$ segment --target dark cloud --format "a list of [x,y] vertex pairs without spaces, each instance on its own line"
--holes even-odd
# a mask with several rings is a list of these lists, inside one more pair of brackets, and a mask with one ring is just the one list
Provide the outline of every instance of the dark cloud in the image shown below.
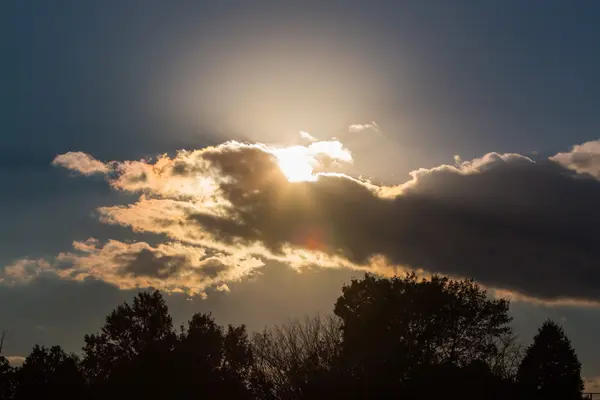
[[208,259],[203,264],[198,270],[197,272],[210,278],[216,278],[229,269],[230,267],[225,264],[219,259]]
[[146,276],[156,278],[164,279],[181,272],[182,269],[191,268],[190,259],[183,255],[166,255],[149,248],[145,248],[135,253],[129,253],[119,254],[115,256],[115,262],[122,267],[122,273],[137,276]]
[[[454,164],[413,171],[409,182],[396,186],[380,186],[342,174],[313,172],[325,167],[322,158],[352,160],[340,142],[313,142],[307,147],[275,148],[260,144],[228,142],[218,146],[192,151],[182,151],[173,157],[161,156],[153,163],[146,161],[111,162],[117,174],[108,177],[109,184],[120,190],[143,193],[136,203],[120,207],[99,208],[102,222],[131,226],[134,231],[161,233],[190,247],[183,254],[194,252],[196,246],[215,249],[243,257],[256,255],[298,265],[317,263],[392,273],[399,267],[473,278],[489,287],[512,291],[533,298],[545,300],[583,300],[600,301],[600,235],[600,183],[589,170],[573,164],[573,160],[600,154],[596,141],[576,146],[569,152],[536,161],[522,155],[490,153],[478,159],[463,161],[457,156]],[[176,275],[183,280],[184,259],[172,259],[156,253],[152,251],[126,256],[129,263],[124,271],[159,279]],[[147,180],[142,186],[128,184],[127,177],[147,173]],[[201,274],[201,262],[197,260],[195,271]],[[210,279],[205,285],[225,283]],[[179,254],[179,250],[169,251],[170,257]],[[19,269],[9,270],[15,277]],[[84,155],[80,159],[93,159]]]
[[227,272],[234,268],[234,265],[228,265],[221,259],[222,255],[217,254],[198,261],[194,260],[192,255],[183,253],[170,255],[151,247],[139,249],[131,249],[131,251],[118,254],[113,257],[115,263],[115,267],[119,269],[119,273],[124,276],[143,277],[148,277],[166,280],[180,276],[185,276],[188,272],[198,279],[215,280],[220,277],[224,277]]
[[192,224],[197,224],[202,226],[204,230],[209,231],[215,238],[224,243],[229,244],[233,244],[237,239],[242,238],[246,241],[251,241],[258,240],[258,233],[254,228],[243,223],[207,214],[197,213],[190,213],[187,218]]
[[600,223],[600,183],[550,161],[534,162],[523,156],[490,154],[478,160],[455,167],[447,166],[413,172],[413,180],[400,187],[374,189],[370,186],[342,175],[323,175],[315,182],[287,183],[276,174],[269,156],[254,150],[246,154],[244,148],[229,152],[211,153],[211,158],[229,178],[221,186],[222,194],[231,205],[225,217],[217,218],[201,214],[191,215],[190,221],[221,238],[249,243],[259,241],[275,253],[286,245],[307,248],[314,246],[331,254],[341,255],[358,264],[368,263],[370,256],[383,255],[393,264],[447,274],[472,277],[487,285],[511,290],[542,299],[574,298],[600,301],[600,232],[597,228]]

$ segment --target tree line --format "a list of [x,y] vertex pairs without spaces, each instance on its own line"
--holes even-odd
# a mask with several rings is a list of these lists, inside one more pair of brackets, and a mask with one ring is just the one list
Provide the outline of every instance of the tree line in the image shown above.
[[165,300],[159,291],[138,293],[131,303],[121,304],[109,314],[99,332],[84,336],[84,346],[80,355],[68,353],[58,346],[47,347],[36,345],[20,366],[12,366],[0,355],[0,399],[13,400],[50,398],[71,399],[213,399],[403,399],[437,399],[451,397],[466,399],[581,399],[583,387],[580,362],[562,328],[549,319],[540,328],[531,345],[526,348],[519,344],[510,325],[509,300],[492,298],[472,280],[455,280],[439,276],[423,279],[413,274],[388,279],[367,274],[344,286],[330,316],[308,317],[250,335],[244,325],[222,327],[210,313],[196,313],[184,326],[174,327]]

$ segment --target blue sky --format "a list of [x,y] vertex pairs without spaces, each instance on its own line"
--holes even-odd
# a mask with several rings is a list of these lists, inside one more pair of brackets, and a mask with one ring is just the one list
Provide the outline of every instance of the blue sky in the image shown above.
[[[455,1],[360,1],[298,2],[252,1],[143,2],[9,1],[2,4],[3,84],[0,153],[1,192],[0,269],[24,259],[36,260],[71,251],[73,241],[142,241],[158,247],[162,236],[99,221],[97,208],[134,203],[140,194],[107,185],[104,175],[83,177],[51,164],[56,155],[81,151],[103,161],[139,160],[182,149],[197,150],[231,140],[259,142],[269,146],[306,145],[297,132],[306,131],[320,140],[338,139],[351,150],[354,162],[343,170],[347,175],[368,177],[379,185],[398,185],[410,180],[409,171],[455,163],[454,155],[469,161],[492,152],[520,154],[537,160],[572,151],[572,146],[595,141],[600,137],[600,54],[598,50],[600,5],[595,2],[533,1]],[[15,355],[25,354],[34,343],[59,343],[74,351],[80,347],[82,334],[99,328],[104,315],[134,292],[100,281],[83,283],[50,277],[24,284],[0,286],[0,326],[10,330],[8,349]],[[245,322],[254,328],[310,312],[330,310],[342,283],[359,272],[347,268],[305,272],[297,285],[285,285],[286,278],[296,280],[296,271],[269,260],[261,275],[227,284],[231,292],[209,291],[207,300],[171,295],[173,312],[183,319],[198,309],[212,309],[222,322]],[[600,355],[596,341],[600,331],[600,312],[594,306],[555,306],[517,300],[513,305],[516,326],[526,341],[547,316],[562,321],[581,358],[587,376],[600,376]],[[572,206],[576,194],[567,186],[559,198]],[[372,125],[353,135],[349,127],[355,124]],[[600,224],[597,212],[589,215],[589,224]],[[589,292],[600,293],[600,281],[594,281]],[[531,275],[542,282],[548,277]]]

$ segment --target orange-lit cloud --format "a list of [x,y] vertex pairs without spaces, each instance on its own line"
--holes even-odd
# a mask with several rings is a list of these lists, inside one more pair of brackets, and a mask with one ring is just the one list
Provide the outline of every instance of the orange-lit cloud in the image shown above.
[[585,392],[594,393],[600,393],[600,377],[590,377],[592,378],[588,378],[584,379],[585,391]]
[[80,281],[91,279],[98,279],[114,285],[122,289],[146,288],[150,287],[170,292],[181,292],[191,295],[202,295],[208,286],[223,286],[227,282],[237,281],[252,274],[265,264],[256,257],[244,255],[223,253],[195,246],[189,246],[178,243],[163,243],[155,247],[143,242],[127,243],[111,240],[102,245],[95,239],[91,238],[85,241],[73,243],[73,251],[60,254],[49,260],[20,260],[5,267],[0,276],[0,281],[5,284],[16,285],[23,284],[43,275],[69,280]]
[[[596,303],[600,298],[600,257],[598,225],[600,221],[600,181],[577,173],[584,163],[572,153],[592,154],[595,147],[589,143],[574,148],[567,164],[563,153],[537,162],[523,155],[490,153],[469,161],[456,157],[454,164],[413,171],[408,182],[395,186],[378,185],[340,173],[339,165],[353,161],[351,153],[338,141],[314,141],[306,146],[281,147],[235,142],[193,151],[181,151],[172,157],[163,155],[154,160],[111,162],[107,182],[115,189],[140,194],[138,201],[120,206],[101,207],[97,210],[102,222],[129,227],[134,231],[166,235],[170,242],[152,250],[171,257],[176,248],[181,252],[215,252],[244,259],[273,260],[297,267],[311,265],[350,268],[388,274],[409,269],[460,277],[472,277],[485,286],[527,301],[582,303]],[[176,274],[162,288],[196,292],[208,284],[225,289],[229,274],[218,282],[205,278],[188,283]],[[159,285],[164,276],[123,278],[122,274],[106,270],[94,276],[121,285]],[[23,275],[34,276],[47,270],[49,265],[41,263],[34,269],[29,260],[8,269],[6,280],[22,271]],[[116,245],[110,242],[78,259],[96,259]],[[354,130],[377,128],[375,124],[355,126]],[[195,269],[202,262],[190,255],[192,264]]]
[[53,160],[52,165],[59,166],[75,171],[84,175],[103,174],[108,173],[111,169],[109,165],[97,160],[88,154],[81,152],[70,152],[59,155]]
[[25,360],[25,357],[21,356],[6,356],[6,358],[11,365],[16,366],[22,365]]

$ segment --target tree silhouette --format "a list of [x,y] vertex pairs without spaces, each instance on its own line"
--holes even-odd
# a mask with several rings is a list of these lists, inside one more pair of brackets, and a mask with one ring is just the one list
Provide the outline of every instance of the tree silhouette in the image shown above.
[[4,356],[0,355],[0,399],[13,399],[14,379],[14,369],[10,365],[8,360]]
[[167,306],[162,296],[157,290],[151,293],[141,292],[135,297],[132,305],[125,303],[119,306],[107,316],[106,321],[99,334],[85,335],[84,342],[82,366],[88,380],[94,387],[94,395],[98,398],[119,395],[124,387],[136,388],[137,395],[157,395],[161,393],[167,394],[167,388],[161,384],[169,352],[173,348],[176,338]]
[[175,348],[172,359],[172,372],[174,390],[184,397],[194,393],[203,393],[212,394],[207,398],[222,398],[220,397],[243,399],[251,397],[250,380],[253,364],[252,350],[248,339],[245,326],[234,327],[230,325],[225,333],[223,327],[217,324],[211,314],[198,314],[194,315],[188,323],[187,329],[183,327]]
[[341,340],[340,319],[334,316],[325,317],[317,316],[306,318],[302,320],[294,320],[284,325],[272,327],[254,335],[253,342],[256,369],[255,380],[255,387],[258,398],[271,399],[288,399],[317,398],[328,393],[335,395],[335,380],[337,376],[337,363],[341,346]]
[[75,355],[65,353],[60,346],[53,346],[49,349],[43,346],[35,345],[20,367],[13,374],[15,379],[14,386],[14,400],[20,400],[46,398],[77,399],[83,398],[85,391],[85,382],[79,369],[78,360]]
[[172,399],[315,400],[336,398],[355,399],[433,399],[454,397],[466,400],[520,398],[579,399],[583,384],[580,376],[581,366],[562,329],[552,321],[545,322],[521,361],[521,348],[509,326],[508,301],[488,299],[485,291],[471,280],[452,280],[445,277],[419,278],[414,274],[386,279],[367,274],[363,279],[354,279],[343,288],[330,317],[313,317],[266,329],[249,340],[245,326],[220,326],[210,313],[197,313],[178,330],[174,329],[165,300],[158,291],[138,293],[131,304],[124,303],[109,314],[99,333],[86,335],[82,361],[58,347],[35,346],[20,367],[11,365],[0,355],[0,400],[24,400],[44,398],[79,399]]
[[408,398],[431,399],[437,399],[449,397],[459,398],[464,400],[495,399],[505,399],[513,397],[511,391],[511,383],[494,374],[489,365],[482,361],[474,361],[467,365],[459,366],[452,362],[447,361],[440,364],[418,366],[414,368],[409,379],[405,382],[401,390]]
[[162,295],[157,291],[151,293],[141,292],[135,298],[131,307],[127,302],[119,306],[106,318],[106,322],[99,334],[85,335],[83,368],[90,379],[106,379],[114,368],[139,355],[150,347],[162,342],[167,342],[167,347],[174,338],[172,319],[168,313],[168,309]]
[[175,332],[164,297],[157,291],[151,293],[140,293],[135,297],[132,305],[125,303],[110,313],[99,334],[86,335],[82,365],[90,387],[91,396],[95,398],[130,398],[131,394],[148,399],[189,398],[202,393],[203,398],[250,398],[250,377],[253,366],[252,353],[245,326],[229,326],[226,331],[216,323],[210,314],[195,314],[186,326],[181,326],[181,332]]
[[520,364],[524,356],[525,348],[522,343],[520,343],[516,335],[511,332],[499,336],[495,338],[497,352],[496,350],[487,360],[487,362],[494,374],[506,380],[515,381]]
[[581,399],[581,393],[583,389],[583,381],[581,377],[581,364],[561,326],[551,320],[547,320],[538,331],[533,342],[527,349],[517,374],[518,382],[524,394],[530,398],[549,399]]
[[236,327],[229,325],[227,331],[222,340],[223,354],[221,365],[221,370],[222,378],[226,385],[229,394],[233,397],[240,399],[244,397],[249,397],[249,390],[250,379],[253,369],[254,358],[251,346],[246,329],[244,325]]
[[511,332],[508,313],[509,303],[505,300],[491,300],[486,297],[486,292],[471,280],[454,281],[444,277],[434,276],[430,279],[418,279],[415,274],[407,274],[404,278],[396,277],[385,279],[366,274],[363,280],[354,280],[342,289],[342,296],[336,301],[334,313],[341,318],[343,335],[342,358],[349,379],[357,385],[353,393],[367,390],[358,396],[369,396],[376,390],[388,393],[397,391],[416,369],[423,371],[424,367],[449,363],[457,367],[465,367],[478,360],[487,360],[498,353],[497,339]]

